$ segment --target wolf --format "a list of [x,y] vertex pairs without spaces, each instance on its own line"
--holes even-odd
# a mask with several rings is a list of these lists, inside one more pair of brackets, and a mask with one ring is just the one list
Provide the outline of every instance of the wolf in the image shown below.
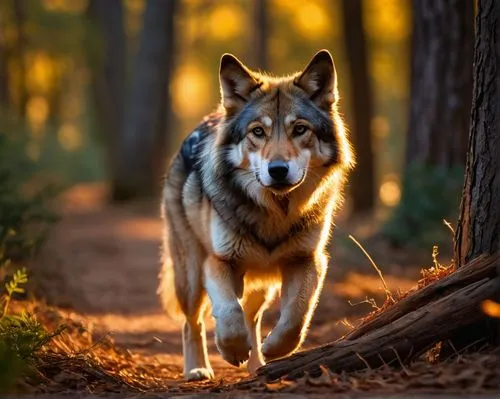
[[[286,356],[294,352],[303,342],[321,291],[328,265],[327,247],[335,212],[341,203],[346,176],[354,163],[352,150],[338,110],[337,76],[331,53],[321,49],[312,59],[302,72],[279,78],[251,70],[230,54],[223,54],[219,72],[221,103],[183,142],[167,171],[163,190],[162,211],[164,223],[164,252],[158,292],[167,314],[183,314],[182,342],[184,361],[184,377],[188,380],[214,379],[206,348],[205,314],[210,307],[215,321],[215,341],[220,354],[230,365],[239,366],[247,361],[248,372],[253,373],[268,360]],[[278,293],[280,297],[280,317],[269,335],[261,343],[261,317]]]

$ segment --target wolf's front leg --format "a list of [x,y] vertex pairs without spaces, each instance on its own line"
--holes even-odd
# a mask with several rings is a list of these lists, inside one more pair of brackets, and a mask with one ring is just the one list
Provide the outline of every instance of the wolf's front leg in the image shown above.
[[296,350],[302,343],[304,339],[320,294],[327,268],[327,257],[323,254],[309,257],[303,257],[301,262],[281,266],[282,279],[281,300],[281,313],[278,322],[270,334],[264,341],[261,351],[267,360],[285,356]]
[[204,281],[206,290],[212,303],[212,313],[216,321],[216,344],[223,358],[234,366],[238,366],[248,359],[251,345],[243,311],[238,299],[236,292],[243,292],[243,276],[237,277],[229,264],[216,258],[215,256],[209,256],[204,265]]

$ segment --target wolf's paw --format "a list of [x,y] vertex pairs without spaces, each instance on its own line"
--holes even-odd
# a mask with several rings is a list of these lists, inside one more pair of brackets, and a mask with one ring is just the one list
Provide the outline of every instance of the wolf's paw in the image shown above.
[[226,361],[235,366],[238,367],[249,358],[249,353],[251,346],[248,332],[246,326],[243,312],[241,308],[237,308],[226,312],[223,316],[218,317],[216,323],[216,344],[222,356]]
[[184,377],[188,381],[199,381],[213,379],[214,377],[214,373],[212,369],[210,368],[194,368],[187,372]]
[[302,331],[301,327],[284,327],[278,324],[264,341],[262,347],[262,352],[266,360],[270,360],[286,356],[292,353],[300,346],[302,339]]

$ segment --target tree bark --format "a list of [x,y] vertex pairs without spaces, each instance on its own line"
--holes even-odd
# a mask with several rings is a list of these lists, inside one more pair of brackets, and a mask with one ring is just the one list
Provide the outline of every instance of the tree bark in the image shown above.
[[486,318],[479,307],[481,303],[497,294],[500,289],[500,278],[497,271],[500,266],[500,252],[493,256],[482,257],[465,266],[460,270],[417,291],[393,305],[343,339],[308,351],[300,352],[290,357],[272,362],[258,370],[258,374],[264,376],[269,380],[275,380],[284,377],[295,380],[306,372],[314,376],[321,373],[320,365],[324,365],[334,372],[351,371],[379,367],[386,364],[400,366],[419,356],[437,343],[447,339],[464,326]]
[[253,49],[254,59],[254,67],[262,70],[266,70],[269,68],[268,55],[268,48],[267,41],[269,33],[268,5],[268,0],[253,0],[252,26],[252,40],[253,38],[251,45]]
[[495,0],[480,0],[477,19],[477,27],[474,60],[474,87],[467,161],[464,186],[458,226],[455,237],[455,261],[459,267],[482,253],[492,253],[500,249],[500,3]]
[[356,167],[350,178],[350,192],[352,200],[352,213],[372,212],[374,206],[375,198],[375,164],[374,160],[371,130],[371,123],[373,115],[373,99],[368,67],[366,39],[363,25],[362,10],[362,0],[343,0],[343,10],[344,30],[346,53],[350,71],[350,85],[352,93],[352,103],[353,117],[351,122],[352,126],[352,142],[356,152]]
[[464,164],[465,160],[472,87],[473,29],[474,8],[472,0],[413,0],[413,32],[411,78],[411,101],[406,150],[406,165],[416,162],[428,165],[447,167]]
[[[476,20],[476,38],[474,58],[474,86],[467,160],[464,185],[459,219],[454,242],[455,244],[454,259],[459,268],[480,254],[493,253],[500,249],[500,76],[500,4],[495,0],[480,0],[478,4],[478,14]],[[468,346],[480,337],[488,336],[493,343],[500,344],[500,327],[497,323],[490,321],[460,331],[452,339],[454,346],[460,349]],[[495,299],[500,302],[500,295]]]
[[167,91],[169,68],[173,55],[171,49],[173,30],[173,16],[176,0],[152,0],[147,2],[144,19],[144,27],[141,34],[139,49],[136,58],[124,127],[124,136],[122,142],[121,172],[120,176],[125,178],[119,182],[119,190],[117,194],[117,199],[124,200],[140,196],[150,196],[159,191],[161,184],[155,167],[163,162],[158,162],[165,154],[156,154],[156,151],[164,151],[164,145],[160,143],[159,149],[155,150],[158,143],[163,141],[166,128],[159,127],[164,121],[166,110],[161,107],[171,102],[163,100],[169,95]]
[[123,8],[121,0],[90,0],[88,8],[88,14],[90,19],[98,29],[102,45],[97,57],[89,56],[92,72],[91,77],[94,102],[100,133],[104,136],[105,146],[107,154],[107,166],[111,189],[111,197],[114,198],[120,181],[124,180],[127,176],[120,176],[119,160],[120,156],[120,143],[122,136],[125,99],[126,49]]

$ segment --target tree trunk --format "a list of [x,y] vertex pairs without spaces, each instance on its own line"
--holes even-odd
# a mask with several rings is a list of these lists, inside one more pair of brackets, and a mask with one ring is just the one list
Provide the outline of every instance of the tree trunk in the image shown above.
[[166,124],[164,119],[166,110],[161,107],[171,103],[163,97],[169,95],[167,90],[172,56],[173,16],[176,0],[151,0],[146,3],[143,29],[141,33],[140,43],[132,79],[128,105],[125,117],[124,135],[121,145],[122,151],[120,175],[124,179],[119,182],[119,190],[117,194],[117,199],[122,200],[140,196],[149,196],[158,192],[161,186],[161,182],[158,178],[159,172],[154,169],[164,163],[159,161],[165,156],[162,152],[164,148]]
[[162,73],[163,81],[163,89],[161,93],[159,111],[157,115],[158,121],[155,137],[156,143],[153,149],[153,171],[153,183],[160,182],[166,170],[168,161],[175,151],[176,141],[175,142],[174,128],[176,120],[172,107],[172,101],[170,93],[170,85],[175,65],[175,60],[173,56],[176,52],[174,16],[178,11],[179,5],[176,0],[170,2],[170,8],[167,15],[167,22],[164,28],[166,39],[164,52],[167,56],[165,63],[165,67]]
[[[500,76],[500,3],[496,0],[480,0],[478,4],[478,13],[476,21],[476,38],[474,58],[474,87],[467,161],[460,213],[455,239],[455,251],[454,258],[458,268],[481,254],[492,254],[500,249]],[[500,340],[498,323],[489,322],[463,330],[453,338],[454,347],[460,348],[468,346],[478,338],[478,333],[483,336],[488,334],[490,339],[498,344]]]
[[465,160],[472,87],[473,19],[474,12],[472,0],[413,0],[413,18],[414,22],[411,79],[411,102],[409,126],[406,150],[406,164],[417,162],[424,164],[447,167],[464,164]]
[[9,92],[8,81],[9,83],[7,66],[8,64],[8,51],[3,38],[0,37],[0,109],[3,111],[7,110],[10,104],[9,97]]
[[25,56],[27,41],[25,31],[26,17],[25,0],[13,0],[13,6],[17,39],[15,47],[16,58],[18,59],[18,73],[19,77],[18,82],[18,86],[16,90],[18,93],[18,115],[23,118],[26,113],[26,106],[28,99],[28,94],[26,88],[26,65]]
[[253,0],[252,26],[252,41],[251,45],[253,49],[254,59],[254,67],[262,70],[266,70],[269,68],[267,39],[269,34],[269,29],[268,25],[269,21],[268,16],[268,0]]
[[351,122],[352,128],[352,142],[356,152],[356,167],[350,178],[350,190],[352,201],[352,213],[372,212],[374,206],[375,196],[375,165],[373,151],[371,129],[371,122],[373,115],[373,101],[370,78],[369,76],[365,34],[363,25],[362,10],[362,0],[343,0],[343,6],[344,30],[346,53],[350,71],[350,84],[352,95],[352,103],[353,117]]
[[119,182],[127,178],[119,175],[120,143],[122,134],[124,114],[125,96],[126,50],[126,44],[124,28],[124,14],[121,0],[90,0],[88,10],[89,17],[98,29],[100,36],[100,41],[103,45],[97,57],[93,57],[91,53],[89,57],[92,71],[92,88],[99,129],[104,138],[107,155],[107,166],[111,189],[111,197],[115,197]]
[[[472,88],[473,24],[474,8],[472,0],[413,0],[413,28],[411,72],[411,92],[410,109],[406,148],[406,162],[403,180],[402,199],[391,220],[393,233],[391,237],[395,243],[406,244],[400,237],[406,236],[406,241],[412,241],[435,234],[437,228],[442,232],[442,218],[456,218],[454,211],[459,205],[454,201],[459,195],[463,182],[462,178],[466,155],[466,143],[468,132]],[[424,240],[425,246],[430,243]]]
[[500,3],[496,0],[479,0],[474,61],[474,86],[467,162],[459,221],[455,237],[455,262],[460,266],[479,255],[485,253],[492,253],[500,249]]

